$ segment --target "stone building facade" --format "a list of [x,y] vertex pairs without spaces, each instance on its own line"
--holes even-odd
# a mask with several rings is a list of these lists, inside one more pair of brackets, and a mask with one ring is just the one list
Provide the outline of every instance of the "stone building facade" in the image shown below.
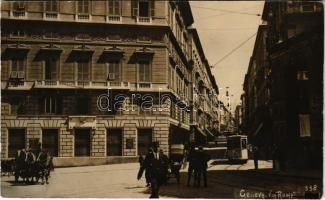
[[[217,86],[199,41],[196,31],[190,27],[193,21],[189,2],[147,1],[111,1],[53,1],[35,2],[3,1],[1,8],[2,13],[1,82],[2,101],[1,108],[1,158],[12,157],[17,149],[31,147],[36,141],[41,141],[43,148],[51,152],[57,165],[80,165],[133,160],[140,154],[145,153],[151,142],[158,141],[162,149],[168,154],[172,144],[187,144],[191,142],[201,142],[199,134],[204,136],[218,123],[216,110],[211,105],[215,106],[218,92]],[[200,95],[194,95],[197,81],[196,71],[200,71]],[[196,110],[194,105],[201,106],[200,121],[196,122]],[[195,132],[193,128],[197,123],[203,128],[202,132]]]

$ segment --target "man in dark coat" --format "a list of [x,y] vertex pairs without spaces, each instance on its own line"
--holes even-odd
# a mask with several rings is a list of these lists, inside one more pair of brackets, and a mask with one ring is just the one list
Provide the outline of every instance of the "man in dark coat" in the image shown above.
[[202,146],[200,146],[197,153],[198,163],[198,167],[197,186],[200,187],[201,175],[203,175],[204,185],[204,187],[207,187],[207,172],[208,164],[207,164],[210,159],[210,155],[209,155],[206,153],[204,151]]
[[163,170],[162,163],[160,158],[158,148],[159,144],[155,141],[152,146],[152,151],[149,151],[144,160],[143,164],[140,168],[137,178],[138,180],[141,178],[144,171],[145,169],[148,173],[151,187],[151,194],[150,198],[159,198],[159,187],[162,185],[163,181]]
[[197,159],[197,155],[196,155],[197,153],[195,149],[195,146],[193,145],[191,145],[190,148],[188,155],[189,166],[188,167],[188,175],[187,186],[190,186],[191,178],[194,174],[194,185],[196,181],[195,177],[196,179],[197,169],[197,163],[198,163]]

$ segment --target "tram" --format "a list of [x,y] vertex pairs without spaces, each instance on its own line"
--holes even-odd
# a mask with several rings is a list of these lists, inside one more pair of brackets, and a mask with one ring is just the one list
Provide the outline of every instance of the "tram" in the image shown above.
[[227,157],[230,162],[246,163],[248,159],[247,139],[247,136],[243,135],[233,135],[227,137]]

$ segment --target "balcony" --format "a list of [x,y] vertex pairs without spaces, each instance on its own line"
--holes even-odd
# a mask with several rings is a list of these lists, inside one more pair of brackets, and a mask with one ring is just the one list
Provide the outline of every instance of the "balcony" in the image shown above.
[[151,24],[152,22],[152,18],[151,17],[147,17],[137,16],[136,18],[136,22],[139,24]]
[[140,88],[151,89],[152,88],[152,84],[149,82],[142,82],[138,83],[137,87]]
[[106,21],[109,23],[122,23],[122,17],[119,15],[110,15],[106,17]]
[[91,16],[88,14],[78,14],[75,16],[75,20],[78,21],[90,21],[91,20]]
[[76,88],[95,89],[109,89],[107,88],[114,89],[129,89],[130,85],[129,82],[121,82],[101,81],[67,81],[47,80],[42,80],[40,81],[35,81],[35,88],[58,88],[67,89],[72,88],[70,89]]
[[45,12],[47,13],[43,13],[43,19],[46,20],[58,20],[59,18],[59,14],[55,12],[53,13]]
[[11,14],[12,17],[16,18],[23,19],[27,17],[26,12],[25,10],[13,10]]

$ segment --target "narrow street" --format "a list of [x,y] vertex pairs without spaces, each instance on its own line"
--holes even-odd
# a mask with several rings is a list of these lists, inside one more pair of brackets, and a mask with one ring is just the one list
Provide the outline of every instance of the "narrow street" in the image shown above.
[[[149,191],[145,186],[145,180],[143,178],[137,182],[136,176],[138,168],[138,163],[130,163],[128,164],[120,164],[85,167],[61,168],[56,169],[51,175],[50,184],[46,185],[39,184],[35,185],[15,184],[12,177],[2,177],[1,182],[1,195],[4,197],[87,197],[100,198],[104,197],[117,198],[149,198]],[[175,179],[170,179],[168,185],[161,187],[160,193],[160,197],[167,198],[173,198],[177,197],[184,198],[274,198],[276,197],[266,195],[277,195],[280,190],[283,195],[292,195],[292,198],[298,197],[303,197],[303,193],[306,185],[316,185],[321,188],[321,180],[292,177],[275,176],[266,172],[271,170],[271,162],[263,161],[259,163],[261,169],[258,171],[253,170],[253,161],[250,160],[247,164],[237,165],[230,165],[223,161],[214,161],[210,162],[208,176],[208,188],[186,187],[186,181],[187,175],[186,170],[181,170],[181,182],[178,186]]]

